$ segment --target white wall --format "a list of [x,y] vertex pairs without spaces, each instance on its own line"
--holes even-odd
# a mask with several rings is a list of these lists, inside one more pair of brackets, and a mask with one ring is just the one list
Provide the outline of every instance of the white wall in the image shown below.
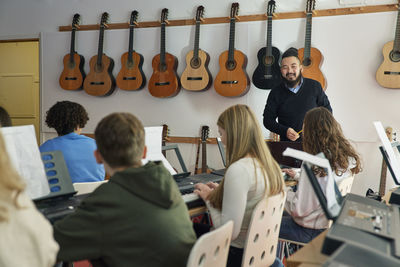
[[[84,131],[92,132],[97,122],[105,115],[114,111],[129,111],[141,118],[146,126],[168,124],[173,136],[195,136],[199,134],[200,126],[204,124],[211,126],[211,137],[217,136],[215,121],[222,110],[235,103],[244,103],[250,105],[257,114],[260,122],[268,91],[260,90],[252,86],[248,94],[240,98],[224,98],[215,93],[213,88],[206,92],[195,93],[182,90],[176,97],[169,99],[158,99],[151,96],[146,88],[138,92],[127,92],[117,89],[111,96],[103,98],[89,96],[82,92],[70,92],[62,90],[58,85],[58,78],[62,68],[62,58],[69,50],[69,33],[56,32],[59,25],[68,25],[73,13],[77,12],[81,13],[85,24],[96,24],[100,15],[105,10],[111,13],[111,22],[128,21],[130,9],[137,8],[143,20],[157,20],[162,7],[169,7],[171,20],[191,17],[198,2],[182,1],[170,1],[167,5],[162,1],[133,4],[126,1],[111,2],[103,1],[67,1],[48,1],[38,0],[25,2],[23,6],[10,0],[3,1],[0,5],[2,26],[0,36],[21,35],[29,35],[42,31],[42,117],[49,107],[57,101],[66,99],[84,104],[88,111],[91,119]],[[395,130],[400,129],[400,122],[397,118],[396,109],[400,91],[381,88],[375,81],[375,72],[382,60],[381,50],[385,42],[393,40],[397,12],[387,12],[358,15],[313,18],[312,45],[320,49],[325,59],[322,65],[322,70],[328,81],[327,93],[334,111],[334,115],[341,124],[347,137],[353,140],[364,161],[364,171],[357,177],[352,192],[364,194],[368,187],[378,188],[381,159],[378,149],[377,136],[372,125],[372,120],[381,120],[385,126],[391,125]],[[265,22],[237,23],[236,48],[242,50],[249,58],[247,70],[250,77],[257,64],[256,53],[265,42]],[[211,55],[210,69],[214,77],[218,71],[217,59],[220,53],[227,49],[229,28],[228,24],[202,25],[200,46]],[[304,43],[304,19],[274,20],[273,31],[273,44],[282,51],[291,46],[302,47]],[[178,74],[181,74],[185,66],[184,61],[185,54],[192,48],[194,26],[167,27],[167,51],[177,56],[179,60]],[[145,57],[143,68],[148,80],[151,74],[151,58],[159,52],[159,28],[149,28],[135,30],[135,49]],[[128,30],[106,31],[105,44],[105,52],[115,60],[114,76],[120,69],[119,57],[127,48]],[[98,34],[95,30],[77,33],[77,49],[87,60],[97,52],[97,42]],[[208,16],[224,16],[229,13],[230,1],[202,1]],[[265,1],[241,1],[241,14],[261,14],[265,6]],[[280,0],[277,12],[303,10],[305,1]],[[181,145],[182,153],[188,166],[192,171],[195,159],[196,149],[195,145]],[[210,167],[222,167],[216,147],[210,146],[208,155]],[[338,1],[318,1],[318,8],[332,8],[339,7]],[[53,134],[43,124],[42,128],[45,140]],[[396,1],[379,1],[379,4],[392,3]],[[367,1],[366,4],[378,4],[377,1]],[[264,131],[267,138],[268,132]]]

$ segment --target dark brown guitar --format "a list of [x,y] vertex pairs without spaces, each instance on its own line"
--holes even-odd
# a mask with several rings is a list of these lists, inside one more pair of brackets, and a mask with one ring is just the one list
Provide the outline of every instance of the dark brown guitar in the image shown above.
[[235,25],[236,17],[238,14],[239,3],[233,3],[231,8],[230,23],[229,50],[225,51],[220,55],[219,59],[219,63],[220,69],[218,73],[214,82],[214,86],[217,93],[223,96],[230,97],[235,97],[242,96],[247,93],[249,89],[250,81],[248,76],[245,70],[247,63],[247,58],[245,54],[238,50],[234,49],[235,33]]
[[131,14],[129,29],[129,45],[128,52],[124,53],[121,57],[121,69],[116,79],[116,83],[119,88],[127,91],[142,89],[146,83],[146,79],[144,74],[142,70],[143,60],[143,56],[133,50],[133,43],[134,29],[137,24],[138,13],[135,9]]
[[90,59],[90,70],[84,82],[84,91],[90,95],[97,96],[108,96],[114,91],[115,87],[115,80],[112,74],[114,63],[113,59],[104,54],[103,50],[104,32],[106,25],[109,16],[107,12],[104,12],[101,18],[99,35],[98,54]]
[[192,91],[201,91],[209,89],[211,85],[212,81],[212,77],[210,72],[208,69],[208,64],[210,59],[209,54],[199,48],[199,44],[200,26],[204,11],[204,6],[198,6],[196,14],[196,23],[195,36],[194,49],[188,52],[186,56],[186,67],[181,76],[181,84],[184,89]]
[[150,92],[152,96],[161,98],[172,97],[178,94],[180,90],[180,86],[179,79],[176,72],[178,61],[176,57],[172,54],[166,53],[165,44],[165,29],[167,21],[168,9],[164,8],[161,14],[161,34],[160,53],[153,58],[152,63],[153,73],[149,81],[148,87]]
[[299,49],[298,52],[299,59],[302,61],[303,69],[302,73],[304,77],[312,79],[318,81],[321,85],[325,92],[327,85],[325,77],[320,69],[320,65],[322,64],[323,58],[322,54],[317,48],[311,47],[312,18],[312,12],[315,8],[315,0],[307,0],[306,9],[306,23],[305,44],[304,48]]
[[70,49],[70,53],[64,56],[63,62],[64,68],[59,79],[59,83],[61,87],[66,90],[77,90],[82,88],[83,82],[85,78],[85,73],[83,68],[85,60],[83,56],[78,54],[75,50],[75,33],[80,23],[80,14],[75,14],[72,21],[71,42]]

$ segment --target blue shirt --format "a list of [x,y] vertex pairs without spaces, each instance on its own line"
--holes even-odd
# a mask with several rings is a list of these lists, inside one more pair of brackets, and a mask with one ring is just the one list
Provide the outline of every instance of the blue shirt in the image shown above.
[[303,83],[303,77],[301,77],[301,81],[300,81],[299,85],[293,88],[288,88],[290,91],[296,94],[299,90]]
[[72,183],[81,182],[91,182],[104,180],[105,174],[104,166],[97,163],[94,156],[94,152],[97,148],[95,140],[86,136],[77,134],[73,132],[66,135],[60,136],[47,141],[39,147],[40,152],[54,151],[58,150],[62,152],[71,178]]

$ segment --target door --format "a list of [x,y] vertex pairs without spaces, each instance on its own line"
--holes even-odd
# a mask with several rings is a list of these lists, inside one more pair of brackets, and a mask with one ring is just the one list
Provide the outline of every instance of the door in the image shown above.
[[39,125],[40,121],[39,107],[40,103],[39,92],[39,41],[19,41],[17,42],[1,42],[0,45],[0,75],[0,105],[7,110],[11,117],[13,126],[34,124],[36,135],[39,144]]

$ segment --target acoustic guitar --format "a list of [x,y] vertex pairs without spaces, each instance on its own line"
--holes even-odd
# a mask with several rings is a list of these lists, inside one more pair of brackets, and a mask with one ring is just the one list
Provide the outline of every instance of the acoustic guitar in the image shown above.
[[204,12],[204,6],[198,6],[196,13],[196,17],[195,19],[196,23],[195,34],[194,49],[186,54],[186,67],[181,76],[181,84],[184,89],[192,91],[201,91],[209,89],[211,85],[212,81],[212,77],[210,72],[208,69],[208,65],[210,58],[208,54],[204,51],[199,48],[199,44],[200,26],[201,22]]
[[395,37],[394,41],[391,41],[385,44],[382,51],[384,58],[383,62],[378,69],[376,73],[376,80],[382,87],[394,89],[400,89],[400,0],[399,0],[396,29],[395,33]]
[[85,60],[83,56],[78,54],[75,50],[75,33],[80,23],[80,14],[75,14],[72,21],[71,42],[70,49],[70,53],[65,55],[63,59],[64,68],[61,74],[59,80],[60,87],[66,90],[77,90],[82,88],[83,82],[85,78],[85,73],[83,68]]
[[142,70],[143,60],[143,56],[133,50],[133,45],[134,29],[137,25],[138,11],[134,10],[131,14],[129,29],[129,43],[128,52],[124,53],[121,57],[121,69],[116,78],[116,83],[118,88],[129,91],[141,89],[143,88],[146,82],[146,78]]
[[252,79],[253,83],[257,88],[262,89],[271,89],[277,86],[281,83],[281,75],[279,63],[280,53],[279,49],[273,46],[272,45],[272,17],[275,10],[275,0],[269,0],[267,8],[267,41],[266,46],[260,49],[257,54],[258,61],[258,65],[253,74]]
[[323,58],[322,54],[317,48],[311,47],[312,18],[312,12],[315,8],[315,0],[307,0],[306,7],[306,25],[305,40],[305,44],[304,48],[299,49],[298,52],[299,59],[301,60],[303,67],[302,73],[304,77],[312,79],[318,81],[321,85],[325,92],[327,85],[325,77],[320,69],[320,65],[322,64]]
[[90,70],[87,76],[84,81],[84,91],[90,95],[97,96],[108,96],[114,91],[115,87],[115,80],[113,76],[112,72],[114,65],[113,59],[104,54],[103,51],[104,31],[107,25],[106,24],[110,15],[106,12],[104,12],[101,18],[99,35],[98,54],[90,59]]
[[247,63],[247,58],[245,54],[238,50],[234,49],[235,33],[235,26],[236,16],[238,15],[239,3],[233,3],[231,7],[230,22],[229,50],[222,53],[219,58],[219,63],[220,69],[218,73],[214,82],[214,86],[217,93],[223,96],[230,97],[235,97],[242,96],[248,92],[250,83],[248,76],[245,70]]
[[153,58],[152,63],[153,73],[149,81],[148,87],[150,92],[152,96],[161,98],[172,97],[178,94],[180,90],[180,86],[179,79],[176,72],[178,61],[176,57],[172,54],[166,53],[165,44],[165,29],[167,21],[168,9],[164,8],[161,14],[161,34],[160,53]]
[[[169,129],[167,124],[163,124],[162,127],[163,127],[162,132],[162,146],[165,146],[168,139],[169,131]],[[166,151],[164,150],[162,150],[162,154],[166,157]]]

